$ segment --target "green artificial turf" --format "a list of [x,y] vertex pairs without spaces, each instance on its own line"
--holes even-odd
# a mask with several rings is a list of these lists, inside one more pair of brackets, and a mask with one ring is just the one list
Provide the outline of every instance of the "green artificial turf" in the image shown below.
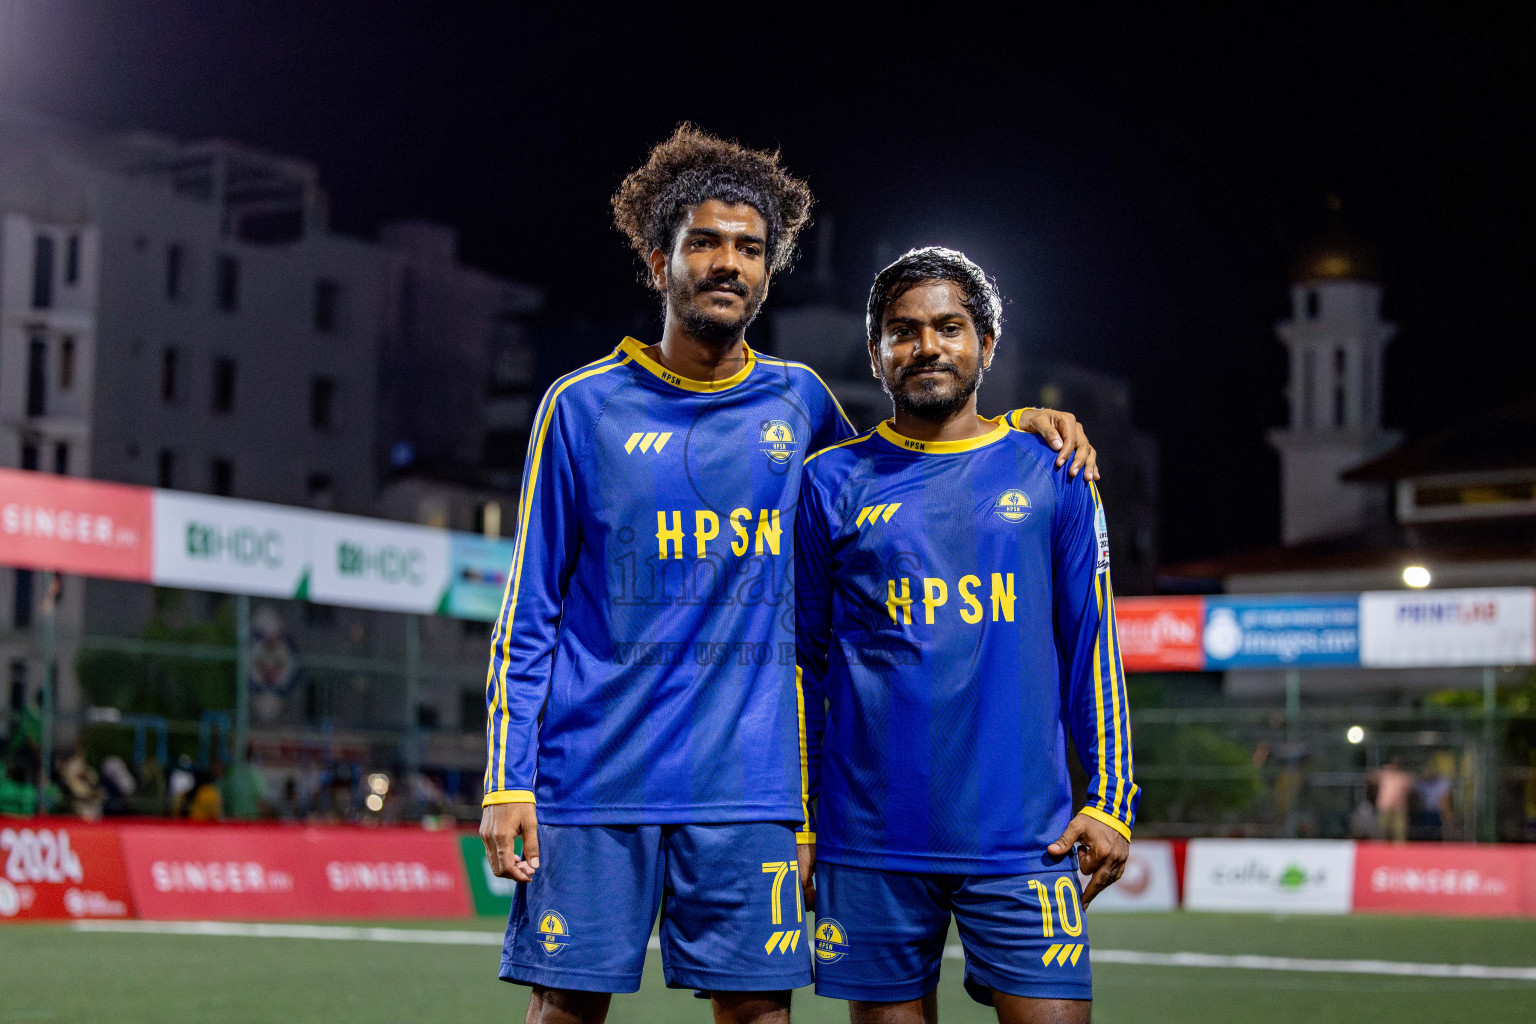
[[[206,937],[76,932],[66,926],[0,925],[0,1021],[65,1021],[80,1024],[202,1024],[209,1021],[293,1024],[396,1021],[426,1024],[522,1020],[527,990],[496,981],[497,948],[299,939]],[[1370,1024],[1536,1021],[1536,982],[1463,980],[1097,964],[1095,1021],[1194,1024],[1288,1022]],[[1093,947],[1158,952],[1192,952],[1536,967],[1536,920],[1464,920],[1362,916],[1333,918],[1181,913],[1089,917]],[[708,1005],[662,985],[658,953],[651,952],[641,993],[616,997],[610,1019],[615,1022],[709,1021]],[[940,987],[941,1018],[948,1024],[996,1019],[962,992],[960,962],[948,960]],[[847,1021],[844,1004],[803,993],[796,996],[794,1019],[806,1023]],[[402,922],[394,927],[498,931],[498,921]]]

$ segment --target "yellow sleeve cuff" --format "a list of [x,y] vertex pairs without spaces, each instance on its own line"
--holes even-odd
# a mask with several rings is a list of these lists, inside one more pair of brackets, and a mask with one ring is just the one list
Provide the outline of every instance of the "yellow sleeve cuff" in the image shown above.
[[536,802],[533,792],[528,790],[504,790],[486,793],[482,801],[482,807],[498,804],[517,803],[523,803],[532,804]]
[[807,831],[801,831],[796,833],[797,845],[815,845],[817,841],[817,836],[815,832]]
[[1130,826],[1111,815],[1092,807],[1085,807],[1079,812],[1110,826],[1122,835],[1129,841],[1132,837]]

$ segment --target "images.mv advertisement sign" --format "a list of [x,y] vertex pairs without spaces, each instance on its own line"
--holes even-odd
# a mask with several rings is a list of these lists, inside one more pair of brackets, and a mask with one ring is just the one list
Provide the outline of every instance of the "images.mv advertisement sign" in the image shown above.
[[1205,599],[1206,610],[1202,641],[1207,670],[1235,668],[1347,667],[1359,665],[1359,602],[1356,594],[1322,594],[1273,596],[1214,596]]

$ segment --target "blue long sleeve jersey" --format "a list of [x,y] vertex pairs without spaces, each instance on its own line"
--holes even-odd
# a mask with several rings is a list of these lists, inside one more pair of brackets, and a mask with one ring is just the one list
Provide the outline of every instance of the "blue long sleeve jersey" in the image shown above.
[[611,355],[568,375],[549,388],[536,414],[520,496],[513,565],[493,640],[487,684],[489,758],[484,781],[486,803],[537,802],[541,821],[556,824],[655,824],[724,821],[804,820],[807,782],[793,635],[793,518],[806,454],[854,434],[827,386],[807,367],[748,351],[744,368],[729,379],[704,383],[681,378],[647,356],[641,343],[627,337]]
[[818,856],[835,864],[919,872],[998,874],[1034,871],[1054,862],[1045,853],[1073,816],[1065,740],[1069,733],[1089,778],[1086,812],[1129,837],[1139,796],[1132,778],[1128,711],[1115,631],[1106,526],[1095,486],[1054,466],[1055,455],[1038,439],[999,422],[987,435],[960,442],[923,443],[895,433],[889,424],[809,457],[796,525],[797,658],[805,704]]

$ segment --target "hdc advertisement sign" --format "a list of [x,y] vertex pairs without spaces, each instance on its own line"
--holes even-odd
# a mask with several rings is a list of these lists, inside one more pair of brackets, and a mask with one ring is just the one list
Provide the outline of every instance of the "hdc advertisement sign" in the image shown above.
[[1357,594],[1206,597],[1202,640],[1206,669],[1359,666],[1359,603]]
[[163,585],[291,599],[302,595],[312,561],[311,536],[317,514],[275,505],[157,490],[154,501],[154,582]]
[[1291,841],[1195,839],[1188,843],[1185,876],[1185,906],[1193,910],[1333,914],[1347,913],[1351,910],[1354,885],[1356,844],[1352,841],[1308,840]]
[[18,820],[0,827],[0,920],[118,918],[133,917],[133,905],[115,828],[47,820],[31,823]]
[[147,582],[151,575],[153,532],[151,491],[145,488],[88,481],[35,472],[0,469],[0,565]]
[[450,539],[447,531],[421,526],[397,524],[351,516],[330,515],[314,520],[312,540],[314,559],[308,597],[316,602],[431,614],[445,611],[450,581]]
[[273,920],[308,918],[402,918],[467,916],[471,909],[460,852],[452,834],[406,829],[336,830],[226,826],[124,826],[121,830],[123,857],[139,915],[151,919],[180,920],[198,919]]
[[1367,666],[1394,667],[1445,666],[1488,666],[1536,663],[1536,592],[1528,588],[1499,588],[1495,589],[1432,590],[1408,592],[1368,592],[1361,595],[1361,662]]

